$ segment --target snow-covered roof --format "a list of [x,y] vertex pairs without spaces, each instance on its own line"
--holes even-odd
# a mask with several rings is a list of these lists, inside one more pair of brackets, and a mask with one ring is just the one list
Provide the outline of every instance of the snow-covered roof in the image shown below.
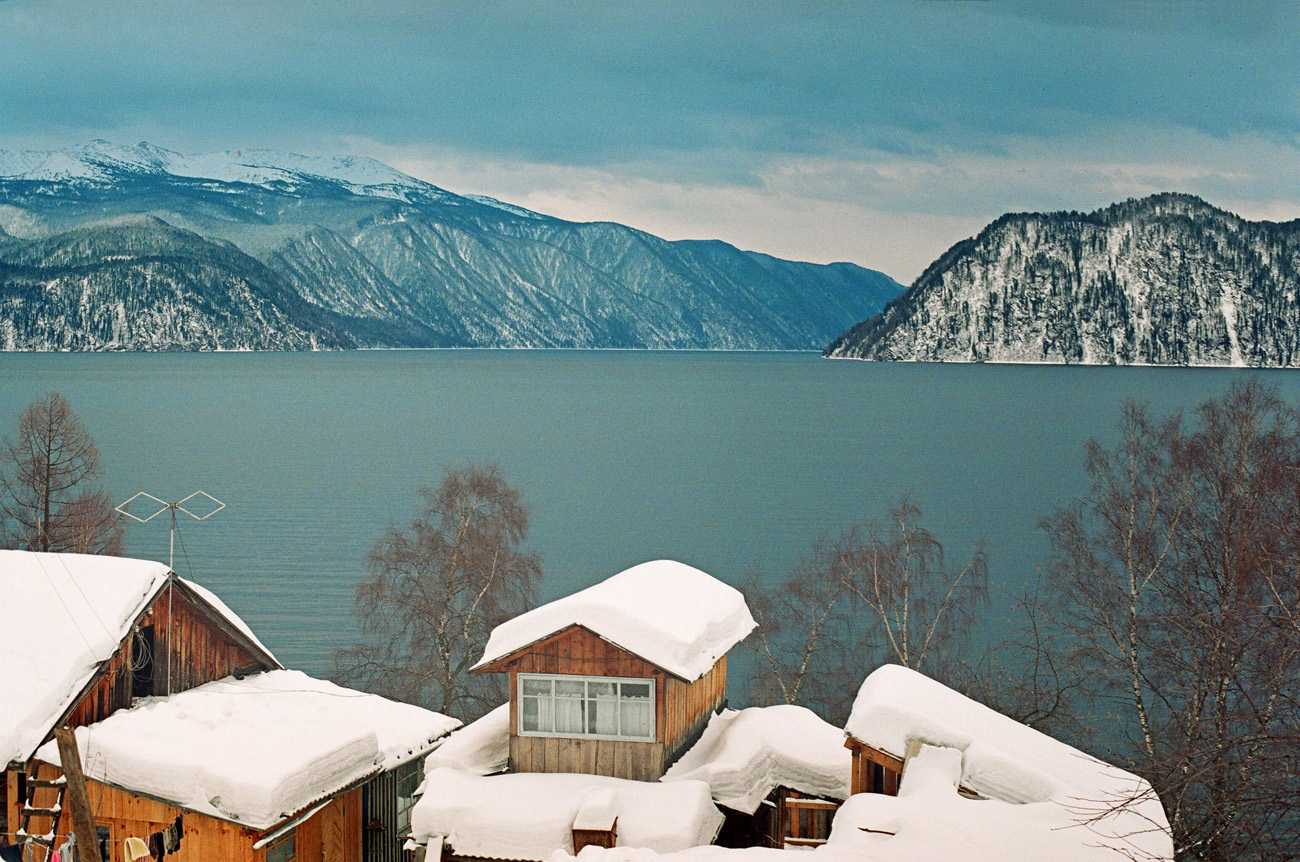
[[[262,831],[372,774],[387,771],[430,750],[437,740],[457,727],[460,721],[428,710],[341,687],[295,671],[275,670],[239,680],[230,677],[166,697],[146,698],[100,722],[75,730],[86,774],[89,778]],[[58,751],[51,741],[37,752],[40,758],[57,764]]]
[[729,808],[752,814],[775,788],[783,786],[808,794],[838,799],[848,798],[850,789],[851,755],[844,745],[843,731],[801,706],[779,705],[738,711],[728,710],[712,716],[700,740],[667,771],[661,780],[699,779],[709,783],[714,801]]
[[177,577],[178,580],[211,606],[216,611],[270,658],[274,660],[274,655],[269,651],[243,619],[227,606],[222,600],[209,590],[194,581]]
[[1173,847],[1168,835],[1135,815],[1122,824],[1129,832],[1121,837],[1100,837],[1092,825],[1082,825],[1069,809],[1054,802],[1018,804],[989,799],[975,800],[958,794],[962,765],[961,751],[923,745],[909,763],[897,797],[865,792],[851,796],[835,814],[828,843],[813,849],[790,849],[698,847],[661,855],[619,847],[611,849],[592,848],[582,851],[583,862],[935,862],[941,860],[983,862],[1173,862]]
[[576,624],[688,682],[702,677],[724,655],[756,627],[741,592],[698,569],[672,560],[658,560],[634,566],[593,586],[530,611],[497,626],[491,633],[482,658],[475,667],[483,667]]
[[[167,583],[169,570],[163,563],[121,557],[0,550],[0,690],[6,696],[0,699],[0,765],[27,760],[105,661],[113,656],[137,619]],[[274,662],[274,657],[241,618],[211,592],[193,581],[177,579]]]
[[517,860],[547,860],[558,851],[573,853],[572,830],[577,822],[578,828],[602,828],[617,816],[617,845],[666,853],[711,843],[724,819],[711,800],[708,785],[698,781],[677,781],[669,785],[590,775],[516,773],[485,777],[475,776],[447,767],[428,772],[423,792],[413,808],[412,825],[415,838],[421,844],[440,835],[456,855]]
[[425,763],[426,773],[442,767],[450,767],[475,775],[489,775],[503,772],[508,768],[509,752],[509,703],[496,708],[477,720],[455,731],[439,743],[438,747],[427,756]]
[[168,566],[157,562],[87,555],[0,551],[0,700],[0,768],[12,762],[25,762],[96,672],[99,665],[113,655],[136,619],[167,580]]
[[[1022,805],[1045,803],[1051,817],[1065,818],[1067,825],[1095,821],[1081,828],[1093,840],[1140,832],[1156,836],[1157,849],[1163,852],[1168,823],[1162,806],[1146,780],[1096,758],[976,702],[915,671],[895,665],[882,666],[867,677],[859,691],[846,726],[847,735],[886,753],[903,759],[909,740],[959,752],[959,784],[991,800]],[[909,764],[903,776],[906,785],[913,767]]]

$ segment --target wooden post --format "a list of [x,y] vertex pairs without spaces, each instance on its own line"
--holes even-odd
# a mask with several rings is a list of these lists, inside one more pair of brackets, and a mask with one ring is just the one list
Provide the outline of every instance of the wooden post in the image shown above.
[[77,862],[103,862],[100,852],[98,838],[88,797],[78,749],[72,728],[63,727],[55,729],[55,737],[59,752],[62,769],[66,782],[66,806],[71,817],[72,830],[76,833]]

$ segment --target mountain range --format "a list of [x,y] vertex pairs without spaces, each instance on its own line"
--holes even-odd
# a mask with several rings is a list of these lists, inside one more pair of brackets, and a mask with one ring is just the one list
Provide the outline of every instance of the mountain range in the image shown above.
[[143,143],[132,147],[96,141],[56,152],[0,151],[0,348],[8,350],[172,350],[391,347],[542,347],[744,349],[819,349],[851,323],[873,315],[903,288],[884,274],[847,263],[823,265],[783,260],[716,241],[669,241],[620,224],[568,222],[485,197],[456,195],[369,159],[308,157],[265,150],[186,156]]
[[1300,361],[1300,220],[1282,223],[1247,220],[1190,195],[1166,193],[1120,203],[1093,212],[1015,213],[999,218],[974,237],[954,245],[880,313],[856,325],[829,344],[825,356],[879,360],[1108,364],[1296,366]]

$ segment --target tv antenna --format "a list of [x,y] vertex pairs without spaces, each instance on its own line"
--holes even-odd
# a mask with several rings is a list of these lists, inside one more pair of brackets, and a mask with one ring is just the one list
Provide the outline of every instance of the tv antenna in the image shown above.
[[[174,550],[178,511],[184,513],[197,521],[204,521],[226,507],[224,503],[203,491],[197,491],[180,500],[172,502],[165,501],[145,492],[139,492],[116,507],[115,511],[140,523],[146,523],[164,512],[170,512],[169,567],[174,572]],[[151,501],[159,507],[149,515],[142,517],[130,511],[131,504],[141,498]],[[199,514],[186,507],[187,503],[196,510],[198,500],[204,500],[216,505],[204,514]]]
[[[175,502],[165,501],[145,492],[139,492],[116,507],[115,511],[140,523],[146,523],[164,512],[170,512],[170,525],[168,573],[167,667],[166,694],[171,695],[172,677],[172,651],[171,646],[172,628],[172,582],[176,577],[174,569],[174,550],[177,527],[177,512],[183,512],[197,521],[204,521],[226,507],[224,503],[203,491],[197,491]],[[155,504],[159,507],[150,514],[142,517],[130,511],[131,503],[142,498]],[[198,508],[197,502],[204,500],[216,505],[204,514],[200,514],[186,507],[187,503],[194,509]]]

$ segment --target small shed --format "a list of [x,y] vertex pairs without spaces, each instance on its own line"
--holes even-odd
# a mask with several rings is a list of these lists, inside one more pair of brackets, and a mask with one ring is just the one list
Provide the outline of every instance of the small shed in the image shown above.
[[528,612],[496,627],[474,672],[509,674],[510,769],[514,772],[572,772],[654,782],[699,738],[712,714],[726,704],[726,661],[728,652],[756,626],[740,592],[697,569],[678,562],[662,560],[640,564],[591,587]]

